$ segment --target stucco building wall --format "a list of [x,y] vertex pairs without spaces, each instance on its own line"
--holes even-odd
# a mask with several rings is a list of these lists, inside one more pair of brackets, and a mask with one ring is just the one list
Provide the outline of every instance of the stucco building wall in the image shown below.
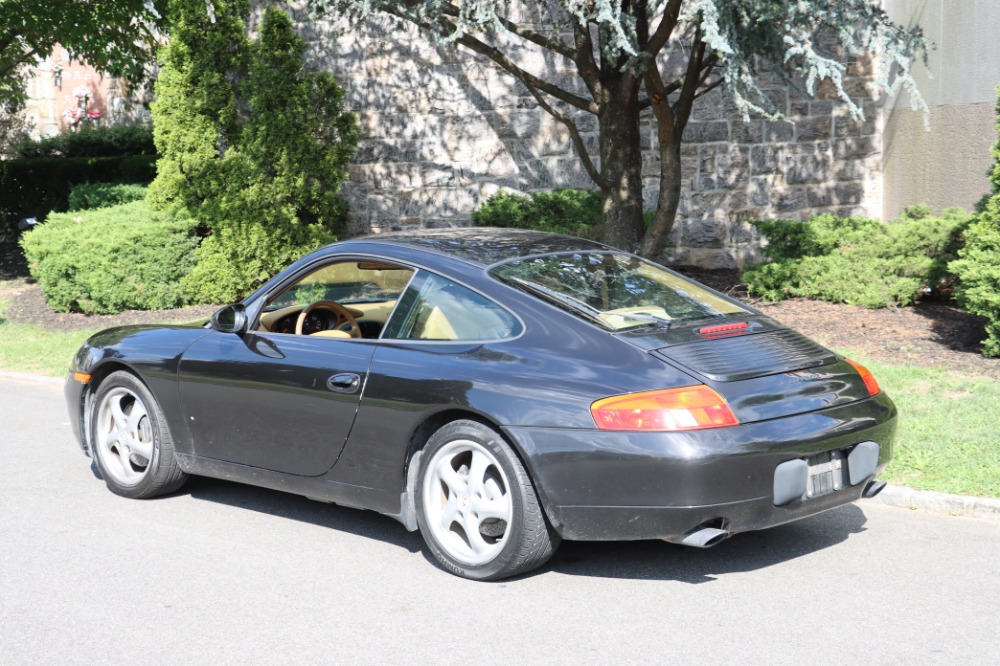
[[919,24],[937,47],[930,55],[930,75],[922,69],[917,70],[919,88],[930,106],[930,130],[925,130],[923,113],[912,111],[906,94],[887,101],[884,109],[883,156],[884,166],[882,215],[887,219],[895,218],[905,206],[915,203],[926,203],[938,210],[951,206],[970,208],[990,190],[986,174],[992,165],[991,146],[996,140],[996,87],[1000,80],[1000,2],[993,0],[885,0],[886,9],[894,21],[907,25]]

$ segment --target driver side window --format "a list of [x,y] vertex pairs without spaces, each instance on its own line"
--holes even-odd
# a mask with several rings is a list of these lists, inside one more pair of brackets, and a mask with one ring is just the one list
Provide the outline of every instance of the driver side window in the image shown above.
[[[415,273],[411,268],[384,262],[353,259],[323,265],[301,277],[266,304],[259,321],[260,330],[273,333],[316,335],[322,334],[334,337],[332,332],[339,331],[346,333],[353,330],[351,337],[378,338],[399,297]],[[344,315],[345,310],[358,326],[357,330]]]

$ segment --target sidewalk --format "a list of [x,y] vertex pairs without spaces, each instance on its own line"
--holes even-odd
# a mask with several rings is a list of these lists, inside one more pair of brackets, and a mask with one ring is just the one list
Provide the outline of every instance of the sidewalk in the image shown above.
[[[889,485],[871,501],[897,507],[996,521],[1000,521],[1000,499],[955,495],[931,491],[917,490],[906,487]],[[0,380],[5,379],[35,382],[62,386],[64,380],[55,378],[23,373],[0,371]]]

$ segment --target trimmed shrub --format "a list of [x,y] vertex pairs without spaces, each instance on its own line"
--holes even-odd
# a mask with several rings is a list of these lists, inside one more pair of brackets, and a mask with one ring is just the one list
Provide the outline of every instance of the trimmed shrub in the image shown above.
[[73,186],[68,195],[68,210],[75,211],[94,209],[112,206],[144,199],[148,188],[144,185],[133,183],[84,183]]
[[551,191],[532,192],[526,195],[501,190],[489,197],[482,207],[472,213],[472,221],[479,226],[487,226],[529,229],[574,235],[597,240],[601,237],[601,192],[597,190],[558,189]]
[[875,308],[909,304],[918,299],[925,289],[935,289],[954,280],[948,269],[948,262],[955,258],[961,232],[969,224],[970,216],[960,209],[948,209],[939,217],[933,217],[925,205],[908,208],[896,222],[886,222],[865,218],[838,218],[831,215],[819,215],[805,222],[778,220],[752,222],[769,241],[763,251],[771,262],[746,269],[742,278],[751,293],[770,301],[797,296]]
[[[960,278],[956,295],[960,304],[970,312],[987,317],[987,338],[981,348],[985,356],[1000,356],[1000,139],[992,148],[996,162],[990,173],[990,178],[993,188],[993,195],[985,199],[975,222],[966,230],[965,247],[958,252],[960,259],[951,263],[949,268]],[[1000,86],[998,86],[997,127],[1000,131]]]
[[161,154],[156,180],[150,185],[150,202],[161,207],[178,206],[190,212],[210,233],[197,252],[198,265],[184,283],[191,298],[199,302],[232,301],[251,291],[300,254],[335,239],[346,220],[347,204],[338,194],[360,135],[356,116],[345,109],[343,91],[330,74],[311,72],[304,67],[305,42],[294,33],[287,14],[268,8],[261,22],[258,41],[252,44],[245,37],[243,20],[250,10],[246,0],[216,0],[211,19],[202,0],[175,0],[170,6],[171,38],[157,84],[157,99],[153,106],[156,144]]
[[984,210],[966,231],[965,246],[958,252],[960,258],[948,266],[960,279],[956,295],[959,303],[968,311],[986,317],[988,321],[986,326],[987,338],[981,348],[985,356],[1000,356],[1000,193],[991,197]]
[[179,307],[186,303],[179,283],[192,265],[196,241],[194,220],[154,211],[142,200],[131,203],[84,212],[52,214],[47,222],[24,234],[21,243],[32,276],[40,285],[51,307],[58,311],[74,311],[88,313],[114,313],[129,309],[149,310]]
[[15,158],[34,159],[48,157],[123,157],[133,155],[151,155],[155,153],[152,128],[146,123],[130,123],[95,127],[85,126],[76,132],[65,131],[55,136],[43,138],[38,140],[26,139],[17,144],[13,151]]
[[126,157],[80,158],[65,158],[57,157],[0,161],[0,235],[8,231],[14,236],[18,219],[31,216],[43,221],[50,211],[61,212],[68,210],[68,200],[71,187],[83,182],[149,182],[155,175],[155,155],[143,155]]

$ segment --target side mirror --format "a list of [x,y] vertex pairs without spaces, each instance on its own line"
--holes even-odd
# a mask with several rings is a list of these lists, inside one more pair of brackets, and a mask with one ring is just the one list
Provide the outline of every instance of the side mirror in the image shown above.
[[245,306],[241,303],[237,303],[225,306],[213,314],[211,318],[211,326],[214,330],[225,333],[233,333],[241,335],[245,332],[248,324],[248,319]]

